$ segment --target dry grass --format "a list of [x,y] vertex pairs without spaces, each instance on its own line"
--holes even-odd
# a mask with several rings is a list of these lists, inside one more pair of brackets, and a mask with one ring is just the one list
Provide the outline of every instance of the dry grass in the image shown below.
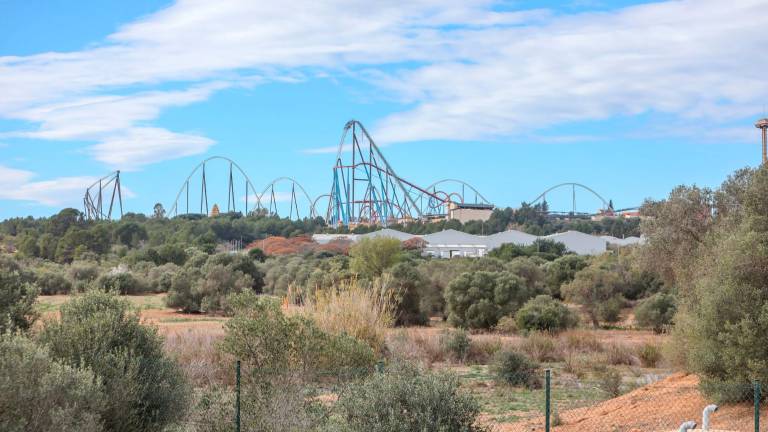
[[205,387],[223,384],[233,384],[235,375],[234,360],[219,350],[218,345],[223,335],[207,331],[193,330],[187,330],[166,335],[164,348],[168,354],[178,362],[187,378],[195,387]]
[[314,320],[320,328],[330,333],[338,334],[345,333],[367,343],[378,353],[384,353],[386,332],[394,324],[397,294],[389,288],[389,278],[382,278],[369,283],[356,280],[348,281],[333,289],[318,289],[311,298],[307,299],[300,313],[305,314]]
[[627,366],[637,365],[638,361],[634,354],[634,350],[629,345],[617,342],[613,342],[606,345],[605,354],[606,362],[611,365],[629,365]]
[[564,357],[561,348],[559,339],[547,333],[535,332],[530,334],[519,344],[519,349],[529,357],[539,362],[555,362],[562,361]]
[[591,352],[604,352],[604,346],[595,333],[590,331],[582,330],[571,330],[561,334],[560,337],[561,341],[564,342],[564,347],[569,350],[586,353]]
[[421,329],[407,328],[391,331],[387,338],[387,346],[389,354],[393,359],[410,361],[419,363],[425,367],[430,367],[434,363],[446,361],[447,355],[440,335],[433,332],[426,332]]

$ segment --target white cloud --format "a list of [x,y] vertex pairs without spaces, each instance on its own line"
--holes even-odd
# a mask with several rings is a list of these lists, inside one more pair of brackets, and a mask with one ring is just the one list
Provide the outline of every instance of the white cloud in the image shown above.
[[0,199],[27,201],[50,206],[58,206],[62,205],[79,206],[81,202],[87,187],[98,179],[94,177],[85,176],[63,177],[48,180],[32,181],[36,174],[30,171],[11,168],[0,165]]
[[[432,139],[481,139],[533,133],[539,129],[575,122],[654,112],[667,114],[694,125],[728,129],[720,123],[755,115],[768,94],[768,81],[764,78],[768,57],[760,54],[768,40],[765,0],[689,0],[654,3],[605,13],[553,14],[546,10],[501,11],[492,0],[418,0],[410,2],[362,2],[350,0],[300,1],[288,9],[280,2],[181,0],[167,8],[122,27],[101,44],[75,52],[0,57],[0,117],[31,121],[40,128],[22,132],[29,137],[60,140],[80,139],[96,142],[87,153],[111,166],[132,170],[156,161],[205,152],[214,141],[198,134],[167,130],[152,124],[164,109],[204,101],[217,90],[241,84],[247,74],[249,84],[273,80],[294,81],[313,76],[342,74],[367,80],[383,90],[376,97],[395,98],[413,107],[386,117],[373,131],[378,143]],[[328,147],[307,152],[334,152]],[[566,130],[564,136],[578,135]]]
[[137,169],[144,165],[158,162],[203,153],[214,143],[211,139],[199,135],[174,133],[161,128],[139,127],[129,128],[111,136],[105,137],[103,141],[89,148],[95,158],[112,167],[128,171]]
[[492,138],[511,135],[571,122],[606,119],[618,115],[630,116],[651,112],[670,114],[702,128],[713,129],[726,122],[755,115],[768,94],[768,83],[764,72],[768,67],[768,56],[759,55],[768,40],[768,15],[763,13],[766,3],[760,0],[732,2],[698,0],[659,3],[633,7],[610,13],[592,13],[560,17],[541,25],[464,31],[461,40],[468,46],[484,47],[468,62],[438,62],[414,69],[407,69],[378,82],[400,95],[403,101],[416,104],[413,109],[391,115],[378,124],[374,134],[380,142],[451,138],[464,139]]

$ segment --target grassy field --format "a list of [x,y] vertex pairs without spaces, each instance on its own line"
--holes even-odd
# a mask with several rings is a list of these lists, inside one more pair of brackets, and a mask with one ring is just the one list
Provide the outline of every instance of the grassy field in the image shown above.
[[[463,389],[476,397],[481,406],[482,418],[490,424],[498,426],[508,425],[542,416],[544,403],[544,390],[519,388],[497,383],[489,367],[493,352],[508,346],[523,347],[528,339],[519,335],[502,335],[488,332],[470,335],[475,352],[465,361],[452,361],[442,345],[441,337],[453,329],[438,319],[428,327],[416,327],[391,330],[387,340],[392,355],[399,355],[425,364],[432,368],[450,371],[457,376]],[[165,294],[125,296],[139,311],[144,321],[157,327],[167,340],[166,347],[195,379],[202,383],[212,380],[228,380],[231,370],[213,364],[221,361],[221,356],[216,353],[216,344],[223,334],[223,326],[228,318],[198,314],[185,314],[166,307],[164,303]],[[552,369],[552,394],[555,407],[563,410],[597,403],[612,397],[601,385],[600,377],[587,365],[575,366],[570,358],[541,362],[542,378],[544,369]],[[566,338],[588,338],[587,342],[572,341],[561,345],[585,343],[607,351],[601,355],[606,356],[614,344],[623,348],[628,353],[641,344],[649,342],[660,343],[661,339],[649,332],[625,330],[594,330],[575,334]],[[621,375],[622,393],[670,374],[666,369],[644,368],[636,364],[612,365]],[[71,296],[40,296],[36,307],[44,315],[52,317]],[[595,359],[581,351],[582,363],[587,363]]]

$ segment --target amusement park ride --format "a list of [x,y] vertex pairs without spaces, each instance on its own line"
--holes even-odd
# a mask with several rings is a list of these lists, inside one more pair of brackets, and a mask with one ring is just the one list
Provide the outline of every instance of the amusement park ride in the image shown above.
[[[214,165],[221,170],[223,164],[227,187],[226,211],[279,216],[295,219],[321,217],[331,226],[386,225],[422,220],[456,219],[462,221],[487,219],[495,207],[475,188],[462,180],[454,179],[439,180],[426,187],[419,186],[396,173],[363,125],[352,119],[344,127],[335,160],[330,191],[313,199],[302,185],[292,177],[278,177],[261,189],[256,188],[246,172],[233,160],[222,156],[209,157],[195,166],[183,182],[168,212],[168,217],[185,216],[207,216],[211,214],[209,203],[209,179]],[[611,203],[587,186],[577,183],[562,183],[548,189],[533,200],[530,204],[545,203],[547,194],[557,189],[570,188],[572,193],[572,207],[566,211],[552,211],[543,206],[545,212],[551,216],[582,217],[593,215],[609,216],[628,209],[614,210]],[[120,172],[116,171],[102,178],[87,189],[84,198],[85,218],[93,220],[112,219],[116,200],[122,214],[122,195],[120,183]],[[601,207],[597,213],[578,212],[576,208],[576,190],[588,192],[599,200]],[[223,213],[225,208],[215,207]]]

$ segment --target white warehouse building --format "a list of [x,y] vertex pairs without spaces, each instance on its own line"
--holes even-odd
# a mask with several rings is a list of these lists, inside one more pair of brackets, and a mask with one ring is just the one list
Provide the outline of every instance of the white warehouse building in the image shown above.
[[391,237],[403,242],[415,238],[422,238],[425,243],[424,254],[441,258],[464,257],[483,257],[490,251],[504,244],[508,243],[526,246],[533,244],[538,239],[546,239],[564,244],[568,251],[581,255],[597,255],[607,252],[609,244],[616,247],[620,247],[642,243],[643,239],[636,237],[621,239],[609,236],[596,236],[575,231],[569,231],[543,236],[537,236],[514,230],[510,230],[486,236],[470,234],[451,229],[425,235],[415,235],[387,228],[362,235],[346,234],[314,234],[312,239],[321,244],[338,239],[348,240],[354,242],[362,238]]

